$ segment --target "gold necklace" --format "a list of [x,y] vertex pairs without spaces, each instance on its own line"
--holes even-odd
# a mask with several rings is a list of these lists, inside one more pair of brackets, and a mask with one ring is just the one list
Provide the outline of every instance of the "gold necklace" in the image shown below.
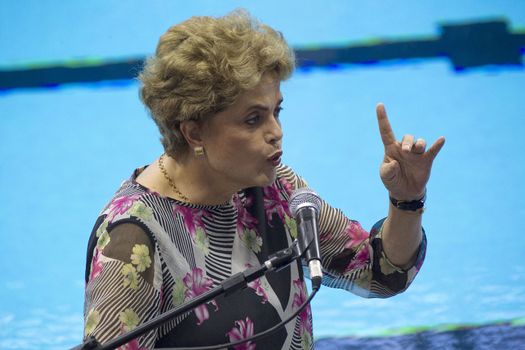
[[178,188],[176,186],[174,182],[167,172],[164,166],[163,162],[164,156],[167,154],[162,154],[159,160],[158,165],[159,163],[159,168],[163,174],[165,178],[166,179],[173,190],[184,202],[189,202],[189,200],[186,196],[182,194]]

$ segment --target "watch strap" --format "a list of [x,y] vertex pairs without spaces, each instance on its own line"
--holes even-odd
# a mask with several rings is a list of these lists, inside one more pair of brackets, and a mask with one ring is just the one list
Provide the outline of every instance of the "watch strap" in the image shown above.
[[397,208],[401,210],[412,211],[421,211],[421,213],[424,209],[424,205],[426,200],[426,192],[425,195],[421,198],[417,200],[407,201],[402,200],[398,200],[390,196],[390,200],[393,205]]

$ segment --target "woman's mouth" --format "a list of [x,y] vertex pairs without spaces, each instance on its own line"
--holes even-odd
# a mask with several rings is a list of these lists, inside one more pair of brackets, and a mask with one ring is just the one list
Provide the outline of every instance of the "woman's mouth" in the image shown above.
[[281,162],[281,157],[283,153],[282,151],[278,151],[268,158],[269,161],[275,166],[279,165]]

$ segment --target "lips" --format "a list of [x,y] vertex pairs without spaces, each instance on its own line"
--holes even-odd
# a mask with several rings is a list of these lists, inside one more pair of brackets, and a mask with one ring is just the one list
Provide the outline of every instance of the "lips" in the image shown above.
[[282,151],[277,151],[268,158],[269,161],[275,166],[279,165],[281,161],[281,157],[283,153]]

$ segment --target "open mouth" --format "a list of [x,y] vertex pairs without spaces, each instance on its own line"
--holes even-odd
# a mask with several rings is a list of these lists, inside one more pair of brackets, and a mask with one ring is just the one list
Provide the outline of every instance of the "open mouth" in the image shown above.
[[283,152],[281,151],[279,151],[267,159],[275,166],[279,165],[281,161],[281,159]]

